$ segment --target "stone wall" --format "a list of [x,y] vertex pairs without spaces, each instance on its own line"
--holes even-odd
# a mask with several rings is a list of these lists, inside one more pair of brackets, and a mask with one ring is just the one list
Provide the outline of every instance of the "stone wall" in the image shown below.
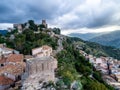
[[57,67],[57,60],[54,58],[50,56],[49,57],[35,58],[27,60],[26,65],[25,74],[25,78],[28,78],[26,77],[30,78],[29,77],[32,78],[35,76],[35,77],[39,77],[39,81],[41,78],[41,80],[48,81],[54,81],[54,77],[55,79],[54,75],[54,71]]

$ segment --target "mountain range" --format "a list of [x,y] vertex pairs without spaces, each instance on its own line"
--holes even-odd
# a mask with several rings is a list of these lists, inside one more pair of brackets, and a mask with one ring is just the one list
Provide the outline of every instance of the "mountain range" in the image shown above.
[[98,36],[91,39],[88,41],[96,42],[103,45],[112,46],[119,48],[120,48],[120,30],[116,30],[118,31],[109,32],[109,33]]
[[80,38],[84,40],[94,42],[107,46],[112,46],[118,48],[120,48],[120,30],[115,30],[117,31],[113,31],[105,33],[89,33],[83,34],[79,33],[79,34],[77,33],[73,33],[69,34],[69,36],[76,37]]

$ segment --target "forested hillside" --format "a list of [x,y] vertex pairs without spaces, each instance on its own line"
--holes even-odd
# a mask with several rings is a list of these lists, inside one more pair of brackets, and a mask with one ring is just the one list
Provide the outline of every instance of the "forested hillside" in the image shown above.
[[77,46],[82,47],[83,50],[89,54],[91,54],[99,57],[100,56],[109,56],[114,58],[120,60],[120,49],[109,46],[100,45],[100,44],[92,42],[86,41],[84,41],[78,38],[72,37],[74,38],[69,38],[70,41],[74,43],[74,45],[79,45]]
[[[75,48],[78,44],[82,49],[88,53],[94,54],[98,56],[102,54],[103,55],[108,55],[112,56],[116,55],[117,56],[119,54],[120,50],[117,50],[117,48],[115,52],[115,48],[110,47],[106,47],[101,45],[89,42],[86,42],[80,39],[76,38],[71,38],[66,36],[60,35],[60,32],[57,28],[56,32],[55,30],[52,31],[49,29],[44,30],[40,29],[36,30],[36,25],[32,24],[29,28],[24,30],[22,33],[18,33],[18,30],[15,30],[5,36],[0,35],[0,43],[6,43],[7,46],[15,49],[19,51],[25,55],[30,55],[31,53],[31,49],[36,48],[34,47],[39,47],[43,45],[47,45],[51,46],[54,50],[56,50],[58,46],[58,37],[57,37],[55,36],[60,36],[62,38],[62,42],[61,43],[63,47],[63,49],[56,54],[55,57],[57,58],[58,62],[58,67],[56,71],[56,76],[59,80],[54,84],[55,83],[51,83],[49,84],[56,88],[56,90],[70,90],[72,84],[75,82],[75,90],[113,90],[115,89],[105,83],[102,78],[101,73],[93,69],[94,67],[79,53],[79,49]],[[56,33],[56,35],[51,37],[48,32],[52,32]],[[11,39],[11,35],[14,35],[14,39],[13,36]],[[92,75],[94,77],[89,77]],[[38,32],[35,31],[37,30]],[[113,53],[110,53],[111,52]]]

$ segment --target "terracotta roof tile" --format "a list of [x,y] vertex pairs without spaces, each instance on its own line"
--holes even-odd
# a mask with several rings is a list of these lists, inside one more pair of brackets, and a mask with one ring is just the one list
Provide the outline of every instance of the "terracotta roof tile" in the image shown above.
[[15,82],[11,79],[4,76],[0,76],[0,85],[9,85],[14,83]]
[[5,66],[0,68],[0,75],[5,74],[3,73],[8,73],[14,75],[19,75],[23,73],[23,69],[24,70],[26,65],[24,64],[26,63],[18,63],[14,65],[12,64],[5,65]]
[[24,58],[23,54],[10,54],[7,59],[7,62],[22,62]]

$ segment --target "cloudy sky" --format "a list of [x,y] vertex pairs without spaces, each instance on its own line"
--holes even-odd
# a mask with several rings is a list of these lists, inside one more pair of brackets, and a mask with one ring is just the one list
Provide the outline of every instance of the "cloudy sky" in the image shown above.
[[5,28],[9,26],[9,27],[13,26],[10,24],[15,23],[23,23],[31,19],[35,20],[36,23],[41,23],[42,18],[43,19],[46,19],[49,25],[49,26],[53,27],[55,26],[61,28],[63,34],[76,33],[96,32],[111,31],[116,30],[120,30],[120,0],[2,0],[0,3],[0,28]]

